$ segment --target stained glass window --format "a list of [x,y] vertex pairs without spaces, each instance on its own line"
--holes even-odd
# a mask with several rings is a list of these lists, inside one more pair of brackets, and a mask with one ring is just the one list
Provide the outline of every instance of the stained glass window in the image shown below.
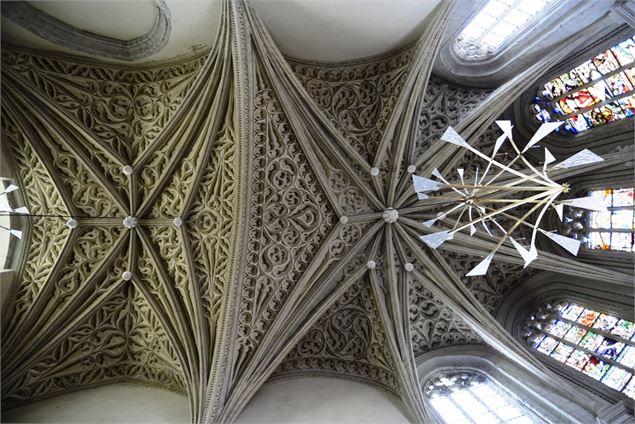
[[635,38],[629,37],[615,46],[541,86],[537,93],[531,106],[537,122],[565,121],[563,125],[556,130],[563,133],[574,134],[635,115]]
[[528,341],[534,349],[630,397],[635,399],[635,326],[633,322],[572,303],[561,303],[556,305],[546,305],[530,318],[527,336]]
[[635,244],[635,217],[634,194],[633,188],[622,188],[618,189],[608,189],[592,191],[589,196],[600,198],[603,201],[609,212],[590,212],[587,222],[586,244],[589,248],[607,250],[617,250],[633,252]]
[[473,370],[444,372],[429,380],[425,386],[424,393],[444,424],[462,424],[499,423],[522,424],[545,423],[529,409],[513,398],[495,382],[484,374]]
[[482,58],[497,51],[505,42],[525,28],[551,5],[556,4],[557,0],[490,0],[468,24],[460,34],[455,44],[455,49],[460,56],[467,59],[475,59]]

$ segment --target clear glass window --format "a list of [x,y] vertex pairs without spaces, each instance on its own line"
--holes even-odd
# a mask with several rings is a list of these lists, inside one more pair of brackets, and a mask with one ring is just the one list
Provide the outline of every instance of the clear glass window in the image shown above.
[[586,244],[590,249],[615,250],[633,252],[635,244],[635,216],[634,193],[633,188],[621,188],[617,189],[608,189],[593,191],[589,195],[598,198],[606,205],[608,212],[590,212],[587,221],[587,231]]
[[473,370],[444,372],[429,380],[425,387],[424,392],[435,411],[438,418],[445,424],[453,424],[508,423],[521,424],[544,423],[534,413],[515,399],[492,380],[484,374]]
[[551,5],[556,4],[557,0],[489,0],[481,10],[466,26],[460,34],[455,45],[455,49],[460,56],[467,59],[479,59],[495,52],[508,40],[525,28]]

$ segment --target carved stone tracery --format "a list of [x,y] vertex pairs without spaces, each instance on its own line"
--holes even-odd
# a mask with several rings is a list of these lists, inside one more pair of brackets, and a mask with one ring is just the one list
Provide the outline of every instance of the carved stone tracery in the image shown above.
[[[7,50],[3,56],[3,139],[11,140],[10,156],[29,209],[58,218],[27,217],[27,247],[3,330],[4,338],[14,342],[25,329],[33,339],[19,341],[3,354],[3,397],[10,405],[106,382],[133,380],[188,393],[193,422],[232,421],[267,378],[322,373],[360,379],[399,394],[415,419],[424,420],[413,357],[445,346],[484,343],[475,330],[497,334],[504,347],[513,351],[514,344],[486,323],[515,282],[510,276],[518,266],[498,263],[486,277],[464,280],[464,268],[476,257],[445,252],[443,257],[419,244],[414,233],[422,210],[412,212],[407,167],[431,148],[445,130],[480,108],[490,91],[456,86],[432,76],[427,86],[414,89],[417,72],[427,75],[421,61],[436,52],[436,44],[417,44],[385,57],[346,65],[326,66],[290,60],[291,71],[247,2],[224,0],[219,43],[209,54],[169,65],[134,69]],[[425,34],[437,40],[450,8],[443,1]],[[386,133],[390,122],[399,122],[412,141]],[[407,103],[422,105],[417,119],[401,116]],[[460,158],[468,174],[483,166],[473,157]],[[478,141],[484,149],[493,143],[496,134],[492,127]],[[136,226],[122,226],[126,216],[136,217]],[[79,223],[76,229],[64,225],[71,215]],[[452,310],[472,302],[470,312]],[[445,283],[448,295],[436,285]]]

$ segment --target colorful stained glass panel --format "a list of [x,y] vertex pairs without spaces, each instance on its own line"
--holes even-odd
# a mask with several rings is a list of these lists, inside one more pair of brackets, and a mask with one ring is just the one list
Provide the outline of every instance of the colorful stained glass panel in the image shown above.
[[601,75],[593,63],[590,60],[575,68],[577,74],[581,81],[585,84],[597,79],[601,78]]
[[548,355],[555,347],[558,343],[558,341],[557,340],[550,337],[545,337],[541,342],[537,348],[537,350]]
[[589,331],[582,339],[579,345],[580,346],[590,351],[594,352],[600,345],[603,341],[604,337],[598,334]]
[[621,353],[618,358],[618,362],[622,364],[627,367],[632,368],[635,366],[635,347],[631,346],[626,346]]
[[547,329],[548,332],[553,335],[557,337],[563,337],[571,327],[571,324],[567,323],[568,322],[557,320],[553,320]]
[[592,228],[597,229],[611,229],[611,211],[605,212],[592,212],[591,224]]
[[565,362],[572,352],[573,352],[574,348],[570,346],[563,343],[559,343],[550,355],[553,358],[561,362]]
[[623,390],[623,393],[631,398],[635,399],[635,377],[632,377],[626,386]]
[[583,325],[591,327],[600,314],[597,312],[590,309],[585,309],[579,317],[577,321],[578,322]]
[[601,345],[597,348],[596,352],[602,356],[610,359],[615,360],[621,352],[624,347],[624,343],[615,341],[614,339],[604,338]]
[[612,233],[611,242],[611,250],[629,251],[633,251],[634,241],[635,243],[634,236],[635,234],[630,232],[626,233]]
[[601,380],[606,385],[617,390],[621,390],[626,384],[631,375],[630,373],[614,366],[609,369]]
[[619,207],[624,206],[632,206],[634,197],[634,190],[631,188],[622,188],[618,189],[614,189],[612,195],[613,193],[612,200],[612,205],[606,205],[609,206]]
[[635,68],[632,67],[635,41],[629,38],[619,44],[546,83],[537,93],[532,105],[536,119],[540,122],[549,122],[555,119],[566,122],[555,131],[576,134],[588,129],[617,121],[635,114],[635,100],[627,94],[635,91]]
[[618,100],[618,102],[622,108],[622,109],[625,113],[625,116],[633,116],[635,113],[635,97],[633,96],[629,96]]
[[597,69],[603,74],[609,73],[619,68],[620,66],[616,59],[610,51],[607,51],[600,54],[594,58],[592,60]]
[[532,343],[533,347],[536,348],[542,341],[546,336],[543,334],[538,334],[533,338]]
[[580,115],[574,115],[567,119],[566,124],[567,125],[568,125],[574,130],[578,132],[583,131],[589,128],[590,128],[589,125],[586,120],[582,114],[578,114]]
[[631,83],[627,77],[622,71],[606,79],[608,85],[612,95],[617,96],[632,91],[633,87]]
[[573,326],[567,333],[564,337],[565,340],[569,341],[574,344],[577,344],[587,332],[587,330],[582,328],[577,327]]
[[625,339],[629,339],[633,335],[635,331],[635,326],[634,328],[633,322],[626,320],[620,319],[617,323],[615,327],[611,330],[611,334],[617,335]]
[[584,309],[584,308],[575,304],[571,303],[565,305],[560,314],[560,316],[566,319],[573,321],[577,320],[579,316]]
[[597,380],[601,378],[609,368],[610,364],[606,363],[606,362],[594,357],[591,357],[588,363],[584,368],[582,372],[587,375]]
[[578,370],[582,370],[586,365],[591,357],[592,356],[580,350],[574,350],[574,351],[567,360],[566,364]]
[[593,328],[597,328],[603,331],[610,331],[614,327],[618,320],[618,318],[608,315],[604,314],[600,314],[593,326]]
[[616,45],[611,51],[619,63],[623,66],[629,64],[635,60],[635,44],[632,39],[628,39],[623,42]]

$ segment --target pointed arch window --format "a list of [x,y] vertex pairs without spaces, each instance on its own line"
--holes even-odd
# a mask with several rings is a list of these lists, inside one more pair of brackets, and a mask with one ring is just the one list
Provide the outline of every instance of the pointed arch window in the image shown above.
[[563,302],[555,305],[547,304],[529,318],[527,340],[535,350],[602,383],[607,386],[635,399],[635,327],[631,321],[573,303]]
[[635,213],[634,190],[631,186],[626,188],[609,188],[592,191],[587,195],[600,199],[607,208],[607,212],[593,211],[588,211],[572,208],[568,211],[565,226],[573,235],[584,242],[587,248],[595,250],[609,250],[631,252],[635,252]]
[[620,43],[541,86],[535,96],[531,106],[536,120],[542,122],[564,121],[564,125],[556,131],[567,134],[577,134],[584,131],[630,117],[635,114],[635,38],[629,37]]
[[545,13],[549,7],[556,4],[557,0],[489,0],[481,10],[465,27],[457,38],[454,48],[458,55],[464,59],[475,60],[482,59],[500,50],[503,45],[513,37],[529,26],[529,24]]
[[633,188],[621,188],[619,189],[608,189],[593,191],[590,194],[591,197],[596,197],[602,200],[607,208],[608,212],[599,212],[595,211],[590,213],[588,235],[586,242],[588,247],[593,249],[610,250],[617,250],[633,252],[635,248],[635,216],[634,193]]
[[445,371],[435,375],[424,385],[424,393],[428,401],[433,407],[439,421],[446,424],[463,424],[498,423],[521,424],[544,423],[538,416],[518,401],[484,373],[472,369],[459,371]]

